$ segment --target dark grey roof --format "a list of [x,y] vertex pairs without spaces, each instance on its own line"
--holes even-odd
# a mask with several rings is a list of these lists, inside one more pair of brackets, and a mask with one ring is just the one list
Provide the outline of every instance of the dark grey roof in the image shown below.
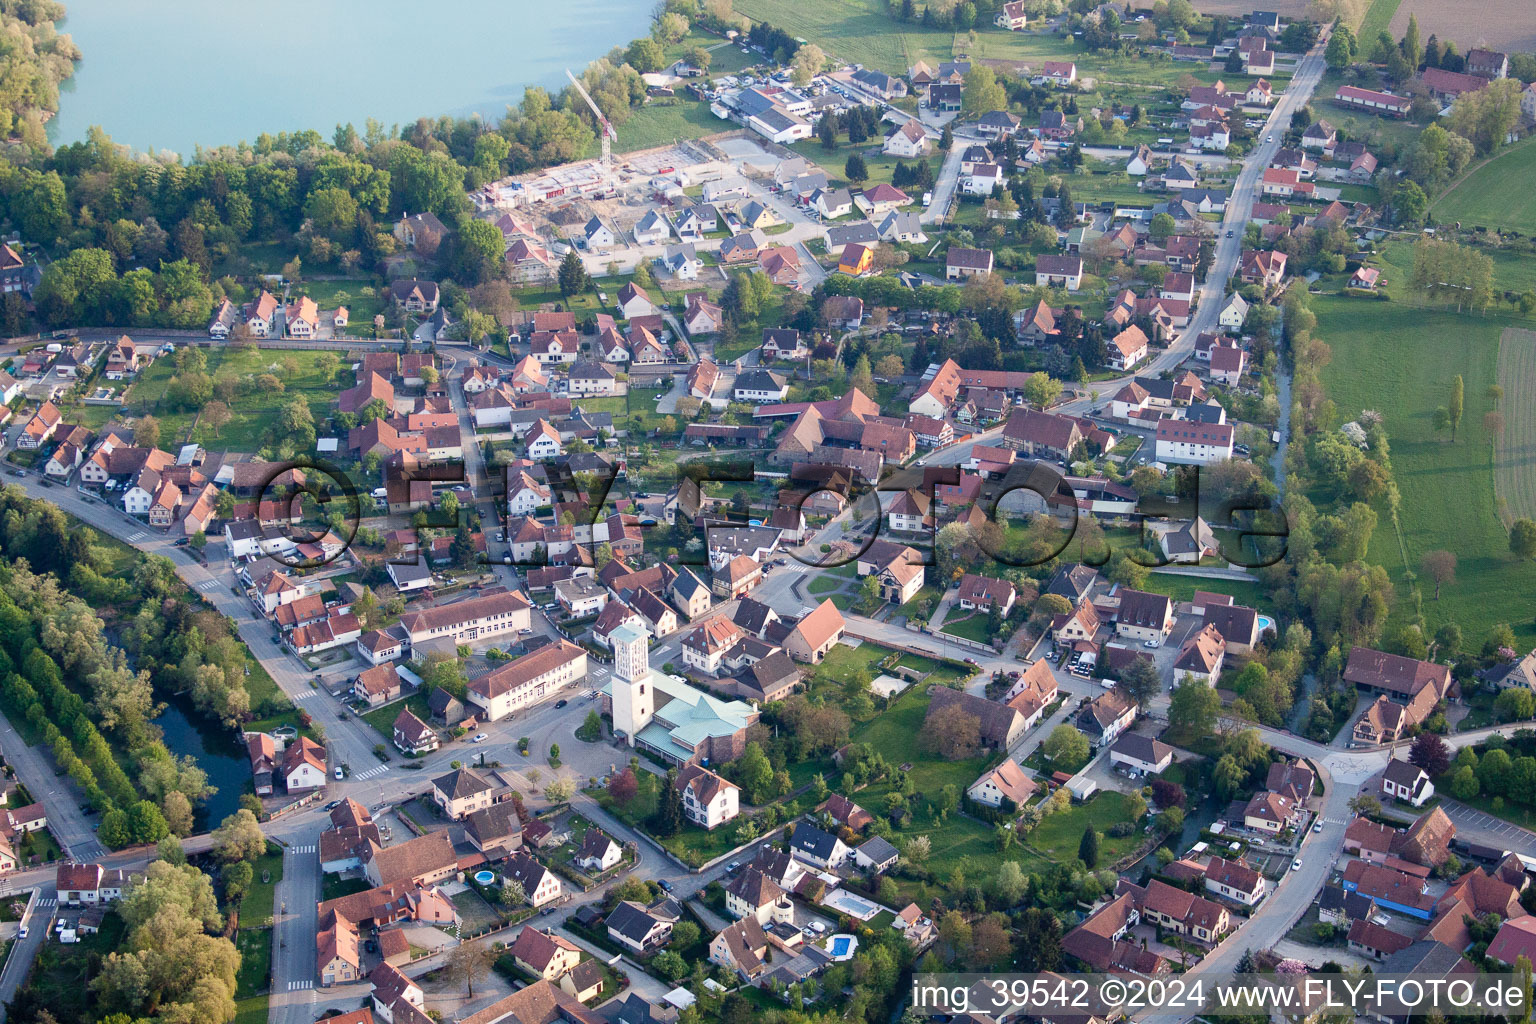
[[1337,885],[1326,885],[1322,891],[1319,903],[1321,910],[1339,912],[1351,920],[1363,919],[1372,911],[1373,903],[1371,899],[1357,892],[1347,891]]
[[771,607],[748,597],[741,599],[732,615],[732,620],[744,630],[756,636],[761,636],[768,622],[778,614]]
[[446,775],[433,780],[433,786],[451,799],[463,799],[495,788],[494,784],[474,769],[465,767],[455,770]]
[[1173,748],[1151,737],[1136,733],[1128,733],[1121,736],[1111,748],[1112,753],[1118,753],[1154,765],[1173,753]]
[[512,802],[505,802],[472,813],[465,819],[465,831],[468,836],[483,846],[489,843],[520,834],[522,830],[522,824]]
[[1046,589],[1046,593],[1062,596],[1075,604],[1086,594],[1098,576],[1097,569],[1080,563],[1062,566],[1056,573]]
[[803,822],[797,824],[791,839],[791,850],[805,852],[819,860],[826,861],[832,857],[838,841],[837,837],[814,825]]
[[734,389],[740,391],[751,391],[766,392],[782,390],[786,382],[784,377],[771,371],[763,369],[746,370],[737,377],[734,384]]
[[874,836],[858,847],[858,852],[868,859],[877,864],[885,863],[899,856],[899,851],[888,841],[878,836]]
[[629,901],[625,901],[618,904],[608,916],[606,923],[608,929],[636,943],[642,943],[656,925],[661,922],[654,918],[643,908]]
[[800,672],[789,655],[779,649],[753,664],[740,677],[743,684],[764,694],[781,687],[788,678],[798,681]]
[[1224,411],[1220,405],[1213,401],[1203,403],[1193,404],[1186,409],[1185,417],[1189,422],[1203,424],[1220,424],[1224,417]]
[[868,221],[862,221],[857,223],[848,225],[829,227],[827,231],[828,245],[834,248],[848,244],[869,244],[879,240],[878,229]]

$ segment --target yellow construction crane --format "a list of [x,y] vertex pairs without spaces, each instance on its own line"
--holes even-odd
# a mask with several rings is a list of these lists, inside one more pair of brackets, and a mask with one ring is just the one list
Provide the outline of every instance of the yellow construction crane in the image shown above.
[[598,122],[601,139],[601,159],[605,165],[611,163],[611,141],[617,140],[617,133],[610,120],[606,117],[575,75],[567,68],[565,72],[574,87],[589,106]]

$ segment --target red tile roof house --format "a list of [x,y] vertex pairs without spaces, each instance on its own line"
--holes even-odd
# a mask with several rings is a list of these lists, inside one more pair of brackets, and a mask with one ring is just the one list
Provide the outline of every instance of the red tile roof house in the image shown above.
[[[1127,939],[1130,929],[1140,922],[1141,914],[1131,893],[1122,893],[1097,909],[1080,925],[1067,933],[1061,940],[1062,949],[1090,970],[1097,971],[1121,970],[1139,974],[1163,973],[1169,969],[1161,957],[1141,949]],[[1143,956],[1149,958],[1147,963],[1132,964]]]
[[1006,617],[1011,611],[1016,597],[1014,585],[1003,580],[967,573],[962,578],[957,598],[960,608],[990,612],[994,607],[998,608],[1001,616]]
[[1153,923],[1208,946],[1216,944],[1231,928],[1231,918],[1227,909],[1219,904],[1157,880],[1153,879],[1145,889],[1123,880],[1118,885],[1117,892],[1130,894],[1138,906],[1143,921]]

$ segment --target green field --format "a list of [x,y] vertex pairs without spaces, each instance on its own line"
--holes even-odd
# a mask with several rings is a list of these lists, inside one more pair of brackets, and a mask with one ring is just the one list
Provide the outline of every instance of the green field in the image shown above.
[[[899,162],[914,164],[916,160],[901,161],[882,152],[879,137],[857,144],[850,144],[845,136],[841,136],[837,148],[826,150],[817,138],[793,143],[789,147],[825,171],[834,184],[851,185],[843,175],[848,157],[858,152],[864,158],[869,176],[861,187],[869,187],[880,183],[891,184],[895,165]],[[937,155],[926,159],[936,172],[942,160]],[[858,217],[850,216],[836,223],[853,223]]]
[[842,59],[891,72],[905,72],[920,58],[931,63],[952,59],[954,48],[954,32],[899,21],[889,16],[886,0],[822,0],[815,2],[800,0],[742,0],[735,8],[736,12],[759,21],[766,21],[790,34],[816,43],[830,54]]
[[373,337],[373,318],[384,311],[382,289],[374,281],[366,279],[348,279],[305,282],[299,286],[298,291],[312,298],[323,312],[344,305],[348,308],[349,320],[346,334],[356,337]]
[[1356,31],[1357,38],[1364,40],[1374,40],[1379,32],[1387,29],[1402,0],[1374,0]]
[[[208,373],[213,379],[272,373],[285,385],[281,392],[252,391],[237,397],[229,405],[234,416],[216,435],[204,424],[193,430],[194,413],[170,409],[163,401],[170,379],[177,372],[172,357],[157,358],[132,386],[127,404],[137,414],[153,414],[161,423],[161,447],[170,448],[187,440],[187,436],[210,449],[254,452],[267,443],[267,431],[281,408],[296,394],[304,396],[317,425],[325,423],[331,413],[339,389],[318,370],[317,361],[324,353],[299,350],[268,350],[221,347],[207,349]],[[291,360],[297,372],[290,373],[285,366]]]
[[[1431,550],[1451,550],[1458,558],[1455,582],[1445,585],[1439,602],[1426,592],[1423,609],[1430,633],[1446,620],[1459,624],[1471,642],[1501,620],[1511,623],[1523,649],[1536,637],[1528,606],[1510,603],[1511,596],[1536,591],[1536,566],[1513,560],[1495,502],[1492,451],[1480,423],[1491,406],[1484,392],[1496,380],[1501,320],[1405,306],[1318,296],[1312,304],[1319,321],[1319,334],[1332,348],[1332,360],[1321,375],[1341,421],[1352,419],[1366,408],[1384,412],[1401,503],[1406,565],[1384,508],[1369,550],[1369,559],[1386,567],[1398,585],[1397,620],[1408,611],[1404,569],[1418,570],[1420,557]],[[1460,373],[1465,381],[1465,415],[1455,443],[1433,430],[1434,411],[1447,402],[1452,379]],[[1320,503],[1332,496],[1313,495]]]
[[1498,443],[1495,476],[1495,489],[1501,519],[1507,523],[1519,518],[1536,518],[1536,455],[1532,447],[1536,440],[1536,406],[1527,400],[1536,384],[1536,332],[1513,328],[1502,331],[1498,364],[1498,378],[1505,395],[1518,395],[1517,400],[1500,403],[1506,420],[1504,432]]
[[[1508,249],[1479,244],[1478,249],[1488,255],[1493,263],[1493,287],[1498,314],[1519,318],[1518,306],[1502,302],[1504,292],[1521,293],[1536,290],[1536,261],[1527,254]],[[1381,244],[1375,261],[1387,279],[1385,286],[1390,292],[1394,302],[1423,303],[1423,298],[1408,289],[1414,261],[1413,242],[1401,239],[1396,239]]]
[[1178,602],[1191,601],[1196,590],[1231,595],[1237,604],[1264,611],[1266,605],[1258,581],[1248,582],[1226,579],[1206,578],[1153,572],[1148,577],[1143,589],[1148,592],[1163,594]]
[[1536,145],[1528,139],[1483,164],[1438,199],[1431,207],[1432,216],[1439,222],[1460,222],[1465,226],[1512,229],[1528,234],[1536,231],[1536,190],[1530,186],[1536,178]]
[[[690,139],[732,129],[732,125],[714,116],[706,103],[679,97],[674,100],[653,100],[635,112],[617,129],[619,138],[613,146],[614,152],[625,153],[667,145],[681,139]],[[587,156],[596,156],[600,151],[600,144],[595,142]]]

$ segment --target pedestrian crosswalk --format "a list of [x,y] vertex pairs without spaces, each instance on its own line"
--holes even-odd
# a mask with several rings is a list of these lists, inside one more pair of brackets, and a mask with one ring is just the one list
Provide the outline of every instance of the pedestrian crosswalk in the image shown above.
[[53,897],[46,898],[40,898],[37,902],[37,907],[51,907],[57,905],[57,898]]
[[357,774],[352,777],[356,780],[363,780],[375,777],[388,771],[390,766],[385,763]]
[[318,691],[312,688],[297,693],[293,695],[293,699],[298,700],[302,700],[317,696]]
[[210,578],[199,583],[194,587],[199,591],[206,593],[214,590],[219,586],[219,582],[215,579]]
[[304,980],[297,980],[289,981],[287,985],[287,991],[293,991],[313,989],[313,979],[306,979]]
[[129,543],[138,543],[147,537],[148,533],[144,531],[137,531],[126,538]]
[[317,848],[313,843],[308,845],[289,846],[289,852],[296,854],[304,854],[315,853]]

